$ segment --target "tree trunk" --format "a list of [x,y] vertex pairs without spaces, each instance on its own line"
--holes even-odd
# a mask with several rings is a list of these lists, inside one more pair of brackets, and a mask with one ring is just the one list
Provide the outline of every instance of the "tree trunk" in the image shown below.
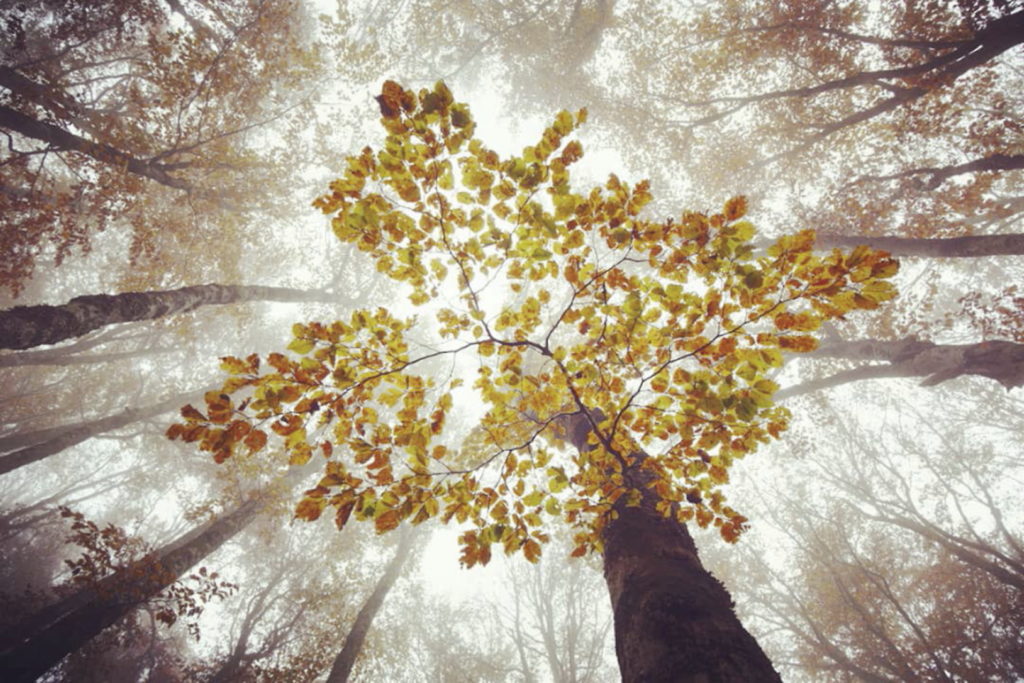
[[188,191],[192,188],[189,183],[170,174],[167,167],[159,163],[139,158],[131,154],[107,144],[94,142],[55,125],[35,119],[9,107],[0,105],[0,127],[44,142],[54,149],[75,151],[101,162],[150,179],[171,188]]
[[1003,255],[1024,256],[1024,234],[1007,234],[968,236],[952,238],[926,238],[874,237],[850,235],[832,235],[819,233],[816,239],[816,245],[820,247],[853,247],[864,245],[889,252],[894,256],[905,257],[973,258]]
[[187,312],[203,306],[253,301],[308,302],[313,301],[330,302],[336,298],[320,290],[306,290],[283,287],[206,284],[179,288],[174,290],[125,293],[113,295],[89,295],[77,297],[62,305],[17,306],[0,312],[0,348],[24,349],[46,344],[53,344],[82,335],[102,327],[116,323],[157,319],[168,315]]
[[374,618],[396,580],[403,566],[411,554],[415,532],[404,528],[395,554],[378,580],[374,590],[361,608],[346,637],[342,648],[334,661],[326,683],[344,683],[348,680],[364,641]]
[[112,362],[134,358],[151,356],[171,352],[176,349],[165,347],[154,347],[138,349],[130,351],[106,352],[91,354],[77,354],[68,351],[62,346],[57,348],[37,351],[29,351],[0,354],[0,367],[52,366],[65,367],[73,365],[82,365]]
[[195,564],[227,542],[253,519],[260,502],[257,497],[241,505],[232,512],[187,533],[150,556],[104,579],[56,605],[57,609],[45,608],[0,637],[0,671],[4,671],[4,680],[10,683],[30,683],[55,666],[66,656],[176,581]]
[[176,395],[154,404],[139,408],[127,408],[121,412],[91,421],[40,430],[23,434],[16,434],[0,439],[0,450],[18,449],[0,457],[0,475],[39,461],[100,434],[177,409],[201,395],[206,391],[193,391]]
[[[657,513],[653,497],[642,481],[634,484],[644,493],[639,507],[626,507],[624,495],[615,505],[617,515],[604,529],[604,573],[612,605],[616,651],[623,683],[768,683],[782,680],[754,638],[746,631],[736,615],[728,591],[700,562],[697,549],[685,525]],[[591,422],[580,413],[562,418],[564,431],[578,451],[594,447],[587,442]],[[626,473],[625,479],[643,479],[643,472]],[[600,411],[595,411],[595,419],[600,422]]]
[[604,535],[604,571],[613,609],[616,649],[622,680],[626,683],[742,683],[781,681],[767,657],[736,616],[730,596],[724,586],[704,568],[686,526],[656,513],[651,496],[647,496],[639,507],[616,506],[619,516],[606,527]]
[[1000,340],[958,345],[942,345],[910,338],[891,341],[883,341],[871,339],[829,342],[807,356],[843,358],[862,361],[887,360],[888,364],[868,365],[841,372],[825,378],[785,388],[775,393],[775,399],[780,400],[853,381],[878,377],[922,377],[921,386],[932,386],[962,375],[974,375],[994,379],[1008,389],[1024,386],[1024,344]]

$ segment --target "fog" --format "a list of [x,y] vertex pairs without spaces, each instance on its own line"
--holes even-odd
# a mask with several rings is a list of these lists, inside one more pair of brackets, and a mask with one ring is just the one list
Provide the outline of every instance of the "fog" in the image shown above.
[[671,681],[1024,681],[1024,290],[1024,153],[1024,3],[1019,0],[702,2],[659,0],[336,0],[0,1],[0,679],[7,681],[352,681],[580,683]]

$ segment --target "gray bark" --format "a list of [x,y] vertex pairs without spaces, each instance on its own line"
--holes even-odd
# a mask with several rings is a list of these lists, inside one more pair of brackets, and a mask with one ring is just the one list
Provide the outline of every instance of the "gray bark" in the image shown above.
[[921,377],[921,386],[933,386],[963,375],[974,375],[994,379],[1009,390],[1024,385],[1024,344],[999,340],[957,345],[944,345],[912,338],[884,341],[867,339],[829,342],[806,356],[841,358],[860,361],[884,361],[885,363],[865,365],[838,373],[825,378],[781,389],[773,396],[777,400],[783,400],[796,396],[858,380],[885,377]]
[[53,344],[82,335],[105,326],[117,323],[156,319],[169,315],[188,312],[203,306],[252,301],[307,302],[314,301],[332,301],[337,298],[319,290],[306,290],[284,287],[206,284],[170,290],[79,296],[62,305],[17,306],[0,312],[0,348],[24,349],[46,344]]
[[53,148],[78,152],[106,164],[124,169],[128,172],[148,178],[168,187],[188,191],[191,187],[189,183],[172,175],[167,165],[139,158],[110,145],[89,140],[50,123],[39,121],[7,106],[0,105],[0,127],[47,143]]
[[395,554],[378,581],[373,591],[361,608],[346,637],[342,648],[334,661],[326,683],[344,683],[348,680],[374,618],[411,554],[414,536],[412,530],[404,529],[398,533],[402,534]]
[[[695,545],[685,525],[658,513],[643,471],[635,469],[623,474],[642,494],[640,506],[626,507],[624,495],[614,506],[618,514],[604,529],[604,572],[612,604],[617,658],[623,683],[738,683],[782,681],[767,657],[738,619],[726,588],[702,565]],[[587,442],[590,422],[581,412],[563,419],[572,444],[581,451],[592,447]]]
[[154,404],[138,408],[126,408],[121,412],[94,420],[21,434],[15,434],[0,439],[0,450],[12,451],[0,457],[0,475],[49,457],[93,437],[122,427],[137,421],[144,420],[179,408],[205,393],[193,391],[176,395]]
[[815,244],[820,247],[854,247],[863,245],[890,252],[893,256],[904,257],[973,258],[1006,255],[1018,256],[1024,254],[1024,234],[977,235],[952,238],[928,238],[878,237],[851,235],[834,235],[818,233]]

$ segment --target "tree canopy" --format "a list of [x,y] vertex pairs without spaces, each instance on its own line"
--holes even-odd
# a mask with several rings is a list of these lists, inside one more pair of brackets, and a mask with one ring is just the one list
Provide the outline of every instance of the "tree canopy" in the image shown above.
[[[620,496],[638,503],[645,488],[656,492],[662,514],[717,527],[728,542],[737,540],[747,519],[727,505],[721,489],[732,463],[785,429],[787,414],[770,400],[777,386],[766,374],[783,363],[783,352],[811,351],[818,345],[811,333],[824,321],[878,305],[896,294],[886,279],[897,273],[897,262],[867,247],[816,255],[811,230],[781,239],[757,256],[744,198],[734,198],[712,216],[691,212],[659,222],[641,217],[650,196],[646,182],[632,186],[616,177],[584,194],[572,191],[569,169],[584,153],[571,134],[587,114],[561,111],[538,143],[505,160],[475,138],[469,106],[456,102],[443,82],[415,94],[388,80],[378,101],[388,136],[382,148],[347,158],[347,171],[315,205],[330,215],[337,238],[353,243],[389,277],[409,284],[411,303],[419,307],[437,299],[450,277],[458,291],[457,306],[423,312],[437,320],[430,336],[449,345],[420,355],[410,347],[417,319],[400,319],[387,309],[355,310],[347,321],[295,325],[289,355],[254,356],[222,359],[230,379],[206,396],[206,413],[188,406],[168,436],[197,442],[218,461],[267,448],[269,432],[281,440],[289,465],[304,466],[317,452],[327,459],[324,478],[299,501],[295,515],[312,521],[330,507],[340,529],[353,513],[383,531],[439,516],[475,526],[462,535],[464,564],[487,563],[492,543],[536,561],[547,538],[541,516],[557,517],[578,528],[576,555],[601,546],[601,531]],[[445,429],[465,377],[453,360],[447,383],[415,372],[429,363],[467,352],[475,354],[474,391],[487,409],[464,442],[452,442]],[[590,433],[579,453],[560,457],[558,443],[582,423]],[[488,467],[497,471],[495,486],[484,483]]]

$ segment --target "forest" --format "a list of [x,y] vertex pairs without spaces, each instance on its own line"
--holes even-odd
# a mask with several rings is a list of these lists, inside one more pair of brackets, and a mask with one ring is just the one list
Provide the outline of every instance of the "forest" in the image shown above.
[[689,683],[1024,680],[1024,28],[1024,0],[83,0],[0,0],[0,681],[310,682]]

